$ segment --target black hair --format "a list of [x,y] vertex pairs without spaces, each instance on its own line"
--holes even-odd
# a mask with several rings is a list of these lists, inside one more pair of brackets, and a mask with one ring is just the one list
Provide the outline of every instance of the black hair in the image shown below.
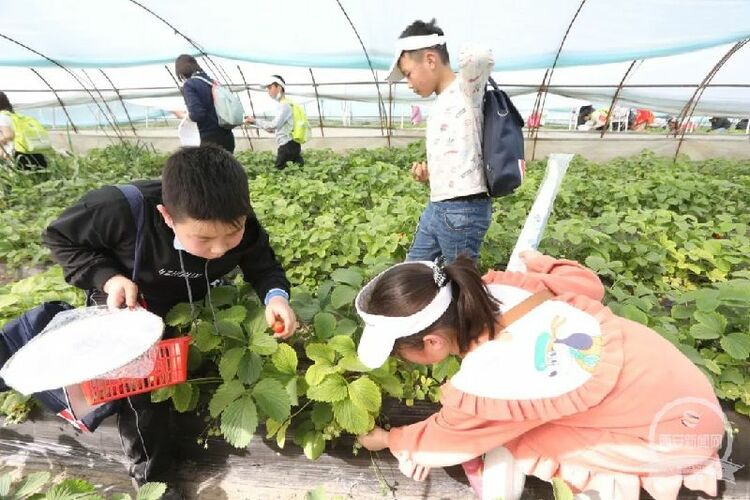
[[12,113],[14,112],[13,107],[9,100],[7,96],[4,92],[0,91],[0,111],[8,111]]
[[[414,36],[419,36],[435,34],[443,36],[444,34],[443,30],[436,25],[436,20],[434,17],[429,23],[419,20],[415,21],[404,29],[399,38],[404,38]],[[412,59],[419,60],[423,57],[425,51],[430,50],[437,52],[442,63],[448,65],[450,64],[449,55],[446,44],[441,44],[430,47],[404,52],[409,54]]]
[[[286,85],[285,79],[281,76],[277,74],[272,74],[274,75],[270,75],[274,78],[276,78],[279,80],[285,85]],[[285,92],[285,87],[276,83],[272,83],[271,85],[274,85],[279,87],[284,94]]]
[[163,202],[171,217],[178,222],[187,218],[191,218],[204,221],[220,221],[238,226],[240,218],[249,214],[251,210],[247,174],[232,154],[216,146],[207,145],[196,147],[183,147],[171,155],[167,160],[162,173],[162,192]]
[[[445,329],[455,332],[457,344],[462,354],[467,352],[472,342],[479,338],[485,330],[489,331],[489,338],[494,338],[497,332],[496,322],[499,318],[499,303],[488,291],[482,280],[473,260],[461,254],[455,261],[445,267],[446,273],[453,287],[453,296],[446,312],[432,324],[420,332],[396,340],[392,354],[398,355],[398,351],[405,347],[420,349],[424,348],[423,337],[437,329]],[[435,297],[439,291],[433,276],[433,270],[429,267],[419,263],[396,266],[387,272],[376,282],[363,307],[367,313],[388,316],[409,316],[426,307]]]
[[186,54],[182,54],[175,59],[175,73],[179,80],[185,80],[191,77],[195,72],[203,70],[193,56]]

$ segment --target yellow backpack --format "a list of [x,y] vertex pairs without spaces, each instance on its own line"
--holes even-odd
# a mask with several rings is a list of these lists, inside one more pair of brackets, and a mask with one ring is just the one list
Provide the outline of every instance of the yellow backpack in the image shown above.
[[34,118],[16,113],[11,113],[8,111],[2,111],[2,113],[11,118],[15,135],[14,144],[16,152],[23,153],[35,153],[47,151],[52,149],[51,143],[48,133],[42,124]]
[[289,105],[292,111],[293,124],[292,139],[300,144],[302,144],[308,141],[311,135],[311,131],[308,119],[303,108],[296,103],[285,97],[281,102]]

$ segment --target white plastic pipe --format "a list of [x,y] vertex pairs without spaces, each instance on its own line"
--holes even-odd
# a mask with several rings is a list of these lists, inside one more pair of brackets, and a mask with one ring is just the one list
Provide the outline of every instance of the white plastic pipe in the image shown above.
[[507,268],[508,271],[526,272],[526,266],[520,258],[520,253],[525,250],[536,250],[542,237],[548,219],[552,211],[554,202],[570,162],[574,154],[551,154],[548,159],[546,172],[539,189],[536,198],[528,215],[510,258]]

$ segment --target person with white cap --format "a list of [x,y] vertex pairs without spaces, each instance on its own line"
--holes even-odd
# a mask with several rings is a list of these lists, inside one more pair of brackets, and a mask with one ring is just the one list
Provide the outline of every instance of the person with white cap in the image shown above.
[[452,72],[444,33],[435,23],[434,18],[431,22],[415,21],[404,30],[396,43],[395,57],[389,71],[388,82],[397,82],[406,78],[411,89],[422,97],[437,96],[427,118],[426,142],[427,162],[414,162],[411,170],[413,177],[420,182],[430,182],[430,199],[421,217],[407,260],[432,260],[441,255],[451,262],[462,252],[477,260],[481,244],[491,222],[492,204],[487,192],[486,180],[483,168],[481,142],[483,118],[482,103],[485,87],[493,66],[492,51],[483,47],[471,45],[463,46],[459,54],[459,75]]
[[[528,273],[491,271],[482,278],[469,258],[461,256],[452,264],[424,261],[402,263],[388,269],[363,287],[354,303],[365,324],[357,352],[361,361],[370,368],[379,368],[392,354],[412,363],[430,365],[456,354],[462,358],[458,372],[441,387],[441,410],[422,421],[387,431],[378,427],[357,439],[367,450],[375,451],[387,448],[399,459],[399,469],[412,479],[425,480],[430,468],[462,464],[472,486],[481,498],[520,499],[526,474],[548,481],[558,477],[575,493],[597,492],[585,498],[638,500],[641,487],[658,500],[675,500],[681,486],[715,495],[721,472],[717,452],[727,422],[709,380],[676,346],[645,325],[617,316],[601,303],[605,289],[595,273],[575,262],[528,251],[522,254]],[[680,440],[665,441],[670,436],[678,436]]]
[[263,82],[269,96],[278,103],[276,117],[272,120],[263,120],[250,117],[246,117],[245,122],[249,124],[255,124],[269,132],[274,132],[278,148],[275,168],[281,170],[285,167],[288,161],[303,165],[304,161],[301,155],[301,144],[293,139],[294,118],[292,108],[292,103],[287,100],[285,94],[285,80],[279,75],[272,75]]

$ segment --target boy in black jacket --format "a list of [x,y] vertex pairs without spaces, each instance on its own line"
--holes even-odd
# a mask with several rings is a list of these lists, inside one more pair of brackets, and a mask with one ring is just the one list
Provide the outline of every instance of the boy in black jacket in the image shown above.
[[[66,282],[89,291],[92,303],[106,303],[110,308],[133,307],[141,297],[150,311],[163,317],[176,303],[203,299],[211,283],[239,266],[247,282],[251,283],[266,305],[266,319],[270,327],[279,318],[284,324],[284,331],[276,335],[283,338],[290,337],[296,328],[296,318],[288,302],[290,284],[269,243],[268,237],[250,207],[247,175],[232,155],[213,145],[180,149],[168,158],[160,180],[132,182],[143,194],[145,216],[142,232],[139,271],[134,281],[130,279],[134,263],[137,227],[126,199],[117,187],[107,186],[90,192],[48,226],[43,235],[44,244],[49,247],[54,258],[63,268]],[[118,427],[127,455],[131,461],[130,474],[139,483],[162,479],[170,459],[167,449],[168,406],[150,403],[150,394],[122,399],[118,417]]]

